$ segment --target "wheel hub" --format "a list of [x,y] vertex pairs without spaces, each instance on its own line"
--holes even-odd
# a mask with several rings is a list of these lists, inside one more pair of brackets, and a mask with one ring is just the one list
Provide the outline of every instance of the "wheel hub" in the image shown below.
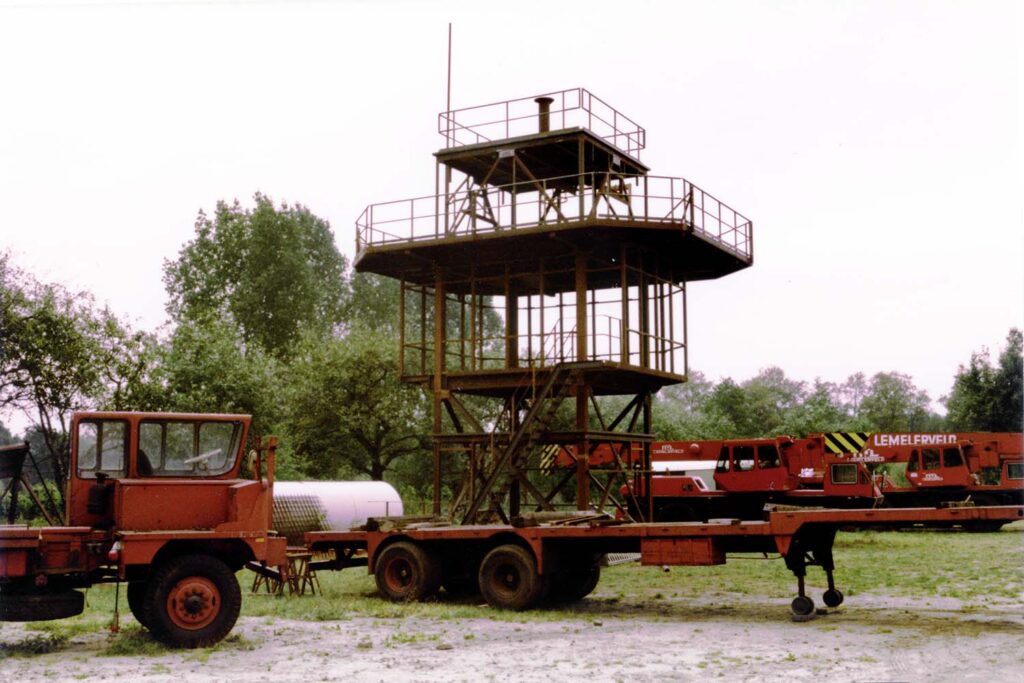
[[172,622],[178,627],[189,630],[197,630],[205,627],[215,620],[220,611],[220,593],[216,585],[205,577],[193,576],[180,580],[169,593],[167,603],[167,612]]

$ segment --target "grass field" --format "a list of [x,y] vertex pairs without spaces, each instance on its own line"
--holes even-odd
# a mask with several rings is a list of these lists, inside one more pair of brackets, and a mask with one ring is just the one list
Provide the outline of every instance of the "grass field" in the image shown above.
[[[607,568],[593,597],[574,606],[521,613],[502,612],[488,608],[478,598],[409,604],[392,604],[376,597],[373,579],[362,569],[319,573],[322,595],[293,597],[248,594],[252,573],[239,573],[243,594],[242,616],[263,618],[268,624],[279,618],[313,621],[345,620],[360,617],[395,619],[417,616],[439,619],[481,618],[518,622],[605,618],[659,618],[663,605],[694,599],[740,604],[767,599],[789,599],[795,592],[795,581],[781,559],[731,557],[726,565],[713,567],[673,567],[668,571],[633,564]],[[859,594],[958,599],[962,610],[974,610],[995,605],[1024,606],[1024,522],[1017,522],[996,533],[967,533],[959,531],[840,532],[835,546],[836,582],[851,604]],[[0,654],[8,656],[31,655],[54,650],[76,635],[109,628],[114,604],[114,586],[102,585],[88,590],[86,612],[72,619],[31,624],[32,636],[18,643],[0,644]],[[154,654],[165,651],[130,617],[122,585],[119,600],[123,630],[120,638],[112,640],[105,655]],[[808,579],[809,590],[817,598],[825,584],[823,572],[812,566]],[[228,641],[231,647],[245,646],[235,638]]]

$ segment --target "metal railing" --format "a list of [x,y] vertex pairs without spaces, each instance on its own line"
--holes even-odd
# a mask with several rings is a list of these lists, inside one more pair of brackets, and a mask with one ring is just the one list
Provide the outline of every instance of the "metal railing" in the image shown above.
[[[553,130],[577,127],[586,129],[633,157],[639,159],[639,152],[645,147],[645,129],[582,87],[555,92],[443,112],[438,115],[438,132],[445,137],[447,148],[483,143],[536,133],[541,127],[541,118],[545,118]],[[537,98],[551,98],[550,110],[544,114],[539,113]]]
[[[542,226],[563,226],[590,221],[665,224],[681,224],[738,256],[749,261],[752,254],[752,222],[744,216],[697,186],[682,178],[646,175],[628,176],[593,173],[519,182],[511,185],[476,187],[447,195],[432,195],[371,205],[357,218],[357,249],[396,243],[455,238],[506,230],[524,229]],[[575,187],[583,185],[583,191],[567,192],[564,188],[571,183]]]
[[[577,330],[562,318],[544,334],[494,335],[479,337],[467,348],[466,339],[452,338],[445,341],[445,372],[475,372],[513,368],[538,369],[580,360],[577,351]],[[685,342],[631,328],[624,328],[621,319],[600,313],[590,319],[585,360],[607,361],[672,373],[686,372]],[[433,374],[433,344],[423,339],[403,343],[404,376]],[[510,361],[504,353],[510,343],[517,349],[516,357]]]

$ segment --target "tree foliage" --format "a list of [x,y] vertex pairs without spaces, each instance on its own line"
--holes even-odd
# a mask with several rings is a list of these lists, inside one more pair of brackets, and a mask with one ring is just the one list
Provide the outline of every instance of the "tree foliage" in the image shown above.
[[164,282],[169,295],[168,311],[176,322],[218,320],[238,327],[243,342],[249,346],[258,345],[275,357],[283,358],[305,330],[316,329],[323,334],[341,321],[347,298],[345,273],[346,260],[337,250],[329,224],[302,206],[282,204],[276,209],[269,197],[256,193],[254,209],[243,208],[237,201],[230,205],[219,201],[212,220],[200,211],[195,224],[195,238],[184,246],[175,260],[164,262]]
[[973,354],[967,366],[961,365],[955,377],[951,393],[945,400],[948,411],[947,417],[950,428],[968,431],[1021,431],[1024,418],[1024,400],[1021,395],[1024,382],[1024,356],[1022,350],[1024,339],[1021,330],[1014,328],[1008,333],[1006,346],[1000,354],[997,366],[992,366],[987,349]]
[[342,477],[360,474],[379,481],[399,458],[416,454],[426,457],[429,450],[425,441],[429,428],[422,391],[400,385],[396,355],[389,344],[383,345],[377,335],[364,329],[355,329],[345,338],[314,339],[306,341],[291,368],[288,397],[287,431],[293,447],[309,474],[318,477]]

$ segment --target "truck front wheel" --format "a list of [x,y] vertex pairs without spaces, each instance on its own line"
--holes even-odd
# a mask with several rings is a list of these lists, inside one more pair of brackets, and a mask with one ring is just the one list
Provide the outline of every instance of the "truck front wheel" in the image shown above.
[[209,646],[219,642],[230,632],[238,618],[241,602],[241,593],[236,577],[223,561],[209,555],[187,555],[170,559],[156,570],[145,585],[143,616],[140,620],[158,640],[170,646],[190,648]]

